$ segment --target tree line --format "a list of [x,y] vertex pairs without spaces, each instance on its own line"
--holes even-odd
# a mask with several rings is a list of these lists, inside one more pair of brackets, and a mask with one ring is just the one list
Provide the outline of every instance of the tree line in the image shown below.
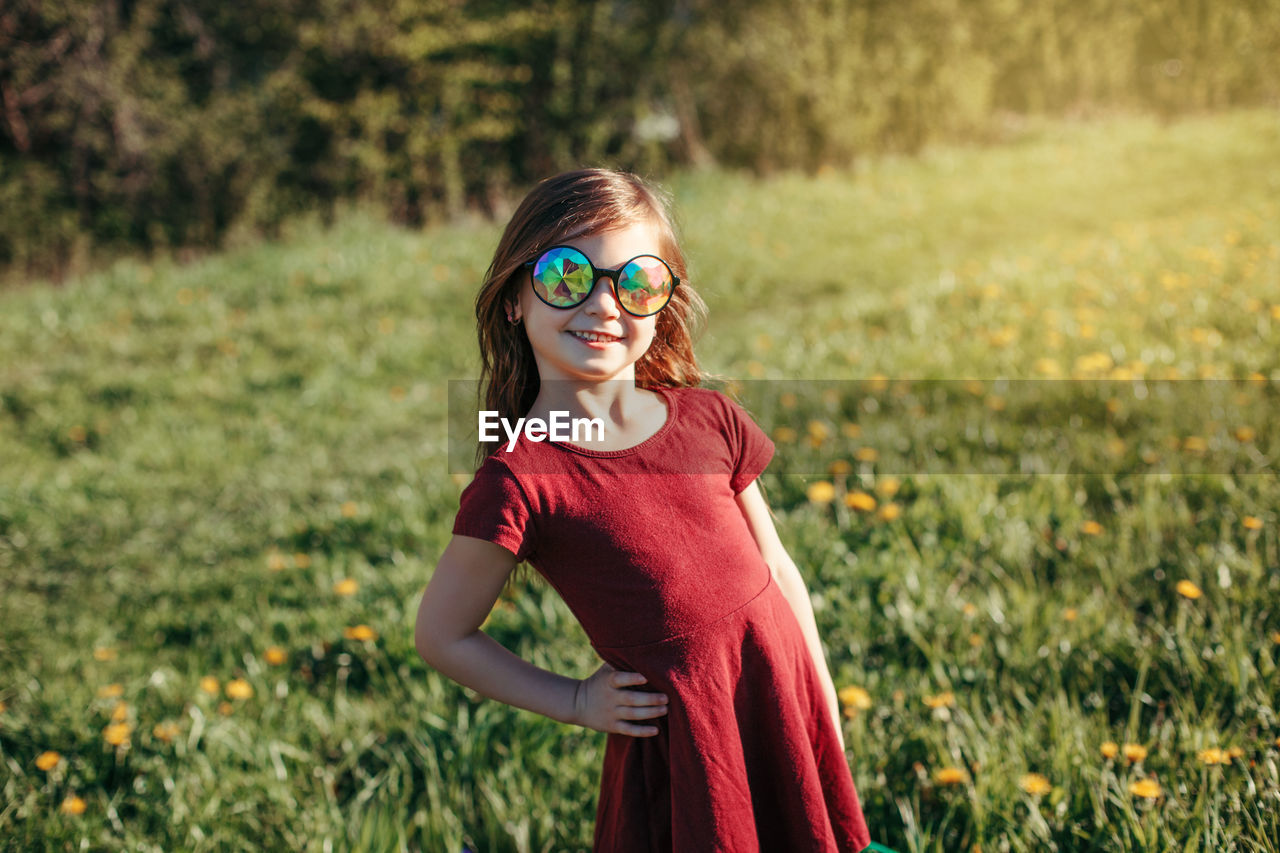
[[300,211],[330,212],[344,199],[379,204],[395,222],[417,224],[469,210],[490,211],[543,175],[582,165],[612,165],[657,175],[673,167],[713,164],[759,171],[847,166],[856,158],[889,151],[912,152],[934,140],[990,140],[1004,117],[1137,109],[1163,115],[1280,101],[1280,0],[532,0],[243,0],[8,0],[0,12],[0,267],[51,272],[91,250],[217,246],[232,233],[268,233]]

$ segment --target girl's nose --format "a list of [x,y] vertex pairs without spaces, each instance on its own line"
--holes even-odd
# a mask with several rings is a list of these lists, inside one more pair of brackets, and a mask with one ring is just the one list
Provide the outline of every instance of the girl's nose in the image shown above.
[[608,276],[602,275],[596,279],[592,291],[584,303],[584,309],[591,313],[611,318],[621,315],[621,307],[612,287],[612,281]]

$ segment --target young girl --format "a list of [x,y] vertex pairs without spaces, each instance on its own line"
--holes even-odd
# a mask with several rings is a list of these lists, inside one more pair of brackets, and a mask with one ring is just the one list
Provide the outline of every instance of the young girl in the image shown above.
[[[430,666],[484,695],[558,720],[608,733],[595,831],[596,851],[850,851],[864,850],[870,838],[844,752],[837,702],[803,580],[780,541],[756,481],[773,454],[773,444],[739,407],[718,392],[696,388],[701,376],[691,348],[689,325],[702,304],[688,284],[685,263],[663,204],[639,178],[610,170],[584,170],[545,180],[522,202],[502,236],[476,304],[486,407],[513,425],[521,418],[600,418],[605,430],[588,446],[524,435],[508,449],[507,440],[482,447],[488,454],[461,498],[453,533],[421,602],[416,625],[416,648]],[[581,623],[603,664],[585,680],[557,675],[529,664],[479,630],[517,562],[528,561],[554,586]]]

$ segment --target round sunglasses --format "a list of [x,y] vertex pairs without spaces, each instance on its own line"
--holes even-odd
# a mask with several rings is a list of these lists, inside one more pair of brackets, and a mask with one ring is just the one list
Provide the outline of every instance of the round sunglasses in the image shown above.
[[576,307],[586,301],[600,277],[609,277],[614,294],[623,310],[636,317],[653,316],[668,304],[679,281],[665,261],[655,255],[638,255],[616,269],[596,268],[587,256],[576,248],[561,245],[548,248],[538,258],[523,265],[530,271],[534,294],[544,303],[551,307],[565,309]]

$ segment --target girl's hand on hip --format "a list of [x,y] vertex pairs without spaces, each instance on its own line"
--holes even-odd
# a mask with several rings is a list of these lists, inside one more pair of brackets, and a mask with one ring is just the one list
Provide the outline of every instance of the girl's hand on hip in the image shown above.
[[647,679],[639,673],[618,671],[606,662],[593,675],[579,681],[575,697],[575,722],[594,730],[640,737],[650,737],[659,734],[657,726],[639,725],[629,721],[652,719],[666,714],[668,710],[668,696],[659,692],[630,690],[624,688],[645,683]]

